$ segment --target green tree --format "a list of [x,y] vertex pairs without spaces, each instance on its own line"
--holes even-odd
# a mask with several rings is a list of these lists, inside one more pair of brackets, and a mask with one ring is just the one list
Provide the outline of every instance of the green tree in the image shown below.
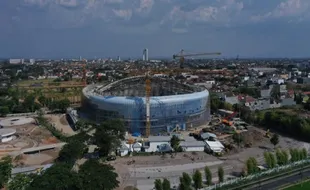
[[284,160],[282,152],[280,149],[277,149],[276,152],[276,156],[278,165],[281,165],[279,166],[284,165]]
[[288,164],[289,160],[289,155],[286,151],[278,149],[276,151],[276,156],[278,165],[283,165]]
[[184,184],[185,187],[190,188],[192,184],[192,180],[189,174],[188,174],[184,172],[183,171],[182,176],[180,180],[181,184]]
[[155,190],[163,190],[163,185],[160,179],[156,179],[154,182]]
[[277,134],[273,134],[273,135],[270,140],[270,141],[274,146],[275,147],[279,142],[279,135]]
[[291,156],[291,157],[290,161],[293,162],[294,162],[298,161],[299,157],[298,159],[298,153],[296,149],[291,148],[289,151]]
[[170,144],[172,148],[173,148],[175,152],[178,152],[180,147],[180,139],[175,135],[173,135],[170,141]]
[[46,170],[42,175],[37,175],[26,189],[29,190],[43,190],[41,189],[50,190],[54,190],[58,189],[67,190],[79,190],[80,184],[79,180],[78,175],[77,173],[72,171],[71,166],[67,164],[57,163],[51,167]]
[[48,99],[44,96],[42,95],[38,97],[38,100],[42,106],[47,106],[48,104]]
[[163,186],[163,190],[171,190],[171,185],[169,180],[165,178],[164,179],[162,185]]
[[200,171],[198,170],[197,169],[194,173],[192,178],[194,183],[194,186],[196,190],[202,188],[202,175]]
[[180,179],[179,190],[191,190],[191,186],[188,185],[185,181],[183,177],[181,177],[180,176],[179,181]]
[[99,126],[97,126],[96,131],[94,135],[94,139],[95,143],[99,148],[99,152],[101,156],[106,157],[112,152],[116,151],[119,146],[120,146],[121,142],[121,140],[124,140],[125,133],[125,129],[124,124],[121,120],[107,120]]
[[10,110],[8,106],[0,106],[0,116],[4,117],[11,112],[10,111]]
[[89,122],[83,119],[79,119],[75,124],[76,131],[77,130],[85,131],[88,130],[90,126],[91,126]]
[[212,174],[208,166],[207,165],[204,169],[205,173],[206,183],[208,186],[212,184]]
[[224,180],[224,171],[222,167],[221,166],[218,168],[218,172],[219,182],[223,182]]
[[255,158],[254,157],[250,157],[246,162],[247,171],[248,175],[249,173],[250,175],[255,173],[258,172],[258,164]]
[[272,163],[271,159],[270,154],[269,152],[264,152],[264,156],[265,162],[268,168],[272,168]]
[[215,112],[219,109],[223,108],[224,105],[223,100],[222,102],[216,94],[210,94],[210,104],[211,110]]
[[75,141],[65,144],[59,153],[59,155],[57,161],[61,162],[65,162],[73,165],[76,161],[78,159],[82,157],[85,149],[86,149],[86,145],[83,143],[78,141]]
[[7,157],[3,157],[0,161],[0,188],[3,188],[6,183],[7,183],[11,176],[12,168],[13,167],[12,164],[12,158],[9,156],[5,156]]
[[32,182],[33,178],[33,176],[26,174],[22,174],[20,173],[13,177],[13,179],[9,182],[8,187],[9,190],[23,190],[27,189],[31,182]]
[[289,163],[289,155],[287,151],[283,150],[282,150],[283,164],[285,165]]
[[229,104],[231,103],[224,102],[223,107],[225,110],[231,110],[232,112],[233,108],[233,105]]
[[308,150],[307,152],[306,148],[302,148],[301,152],[303,160],[304,158],[305,160],[308,156]]
[[80,182],[82,187],[82,189],[87,190],[92,189],[96,189],[113,190],[119,186],[119,182],[117,179],[118,175],[114,172],[114,168],[110,165],[102,164],[97,160],[90,159],[85,162],[79,169]]
[[70,105],[70,100],[66,98],[67,99],[63,99],[59,101],[58,102],[58,109],[62,111],[62,112],[66,112],[67,109]]
[[277,162],[276,158],[274,154],[270,152],[269,155],[271,163],[271,168],[275,168],[277,164]]

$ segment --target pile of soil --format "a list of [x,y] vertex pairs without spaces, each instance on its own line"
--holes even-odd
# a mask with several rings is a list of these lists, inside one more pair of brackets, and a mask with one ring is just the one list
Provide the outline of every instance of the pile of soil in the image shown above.
[[255,143],[263,141],[265,139],[264,134],[263,134],[260,132],[256,130],[250,130],[252,131],[247,131],[243,132],[240,134],[244,140],[245,143],[255,144]]

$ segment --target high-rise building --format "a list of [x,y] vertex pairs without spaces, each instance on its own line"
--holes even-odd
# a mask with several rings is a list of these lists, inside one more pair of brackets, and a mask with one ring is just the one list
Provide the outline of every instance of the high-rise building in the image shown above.
[[148,49],[144,49],[143,52],[143,61],[148,61]]

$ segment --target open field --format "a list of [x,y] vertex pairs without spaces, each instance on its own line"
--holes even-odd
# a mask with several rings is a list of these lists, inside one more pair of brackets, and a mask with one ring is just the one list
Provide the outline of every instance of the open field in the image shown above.
[[309,180],[302,182],[298,184],[288,187],[289,188],[285,188],[282,190],[309,190],[310,188],[310,180]]
[[54,79],[42,79],[38,80],[19,80],[17,83],[17,85],[23,85],[21,86],[26,85],[30,85],[34,83],[48,83],[53,82]]
[[[22,86],[29,85],[37,83],[42,83],[47,85],[49,83],[55,83],[52,81],[56,80],[51,78],[50,79],[46,79],[30,80],[20,80],[15,84]],[[81,79],[72,79],[72,81],[58,82],[59,83],[69,83],[69,82],[73,83],[78,82],[82,82]]]

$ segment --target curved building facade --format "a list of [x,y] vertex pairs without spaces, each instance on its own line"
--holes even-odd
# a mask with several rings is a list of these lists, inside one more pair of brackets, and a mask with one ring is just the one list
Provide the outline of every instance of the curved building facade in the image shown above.
[[[152,95],[150,99],[150,109],[151,131],[152,134],[167,132],[171,132],[175,130],[184,130],[206,124],[210,119],[209,93],[207,90],[182,84],[174,80],[162,77],[152,77],[151,79]],[[146,119],[145,77],[146,76],[139,76],[124,79],[105,86],[96,85],[88,86],[83,89],[82,112],[90,119],[94,120],[98,123],[102,122],[108,119],[113,119],[117,118],[123,120],[129,132],[134,133],[145,133]]]

